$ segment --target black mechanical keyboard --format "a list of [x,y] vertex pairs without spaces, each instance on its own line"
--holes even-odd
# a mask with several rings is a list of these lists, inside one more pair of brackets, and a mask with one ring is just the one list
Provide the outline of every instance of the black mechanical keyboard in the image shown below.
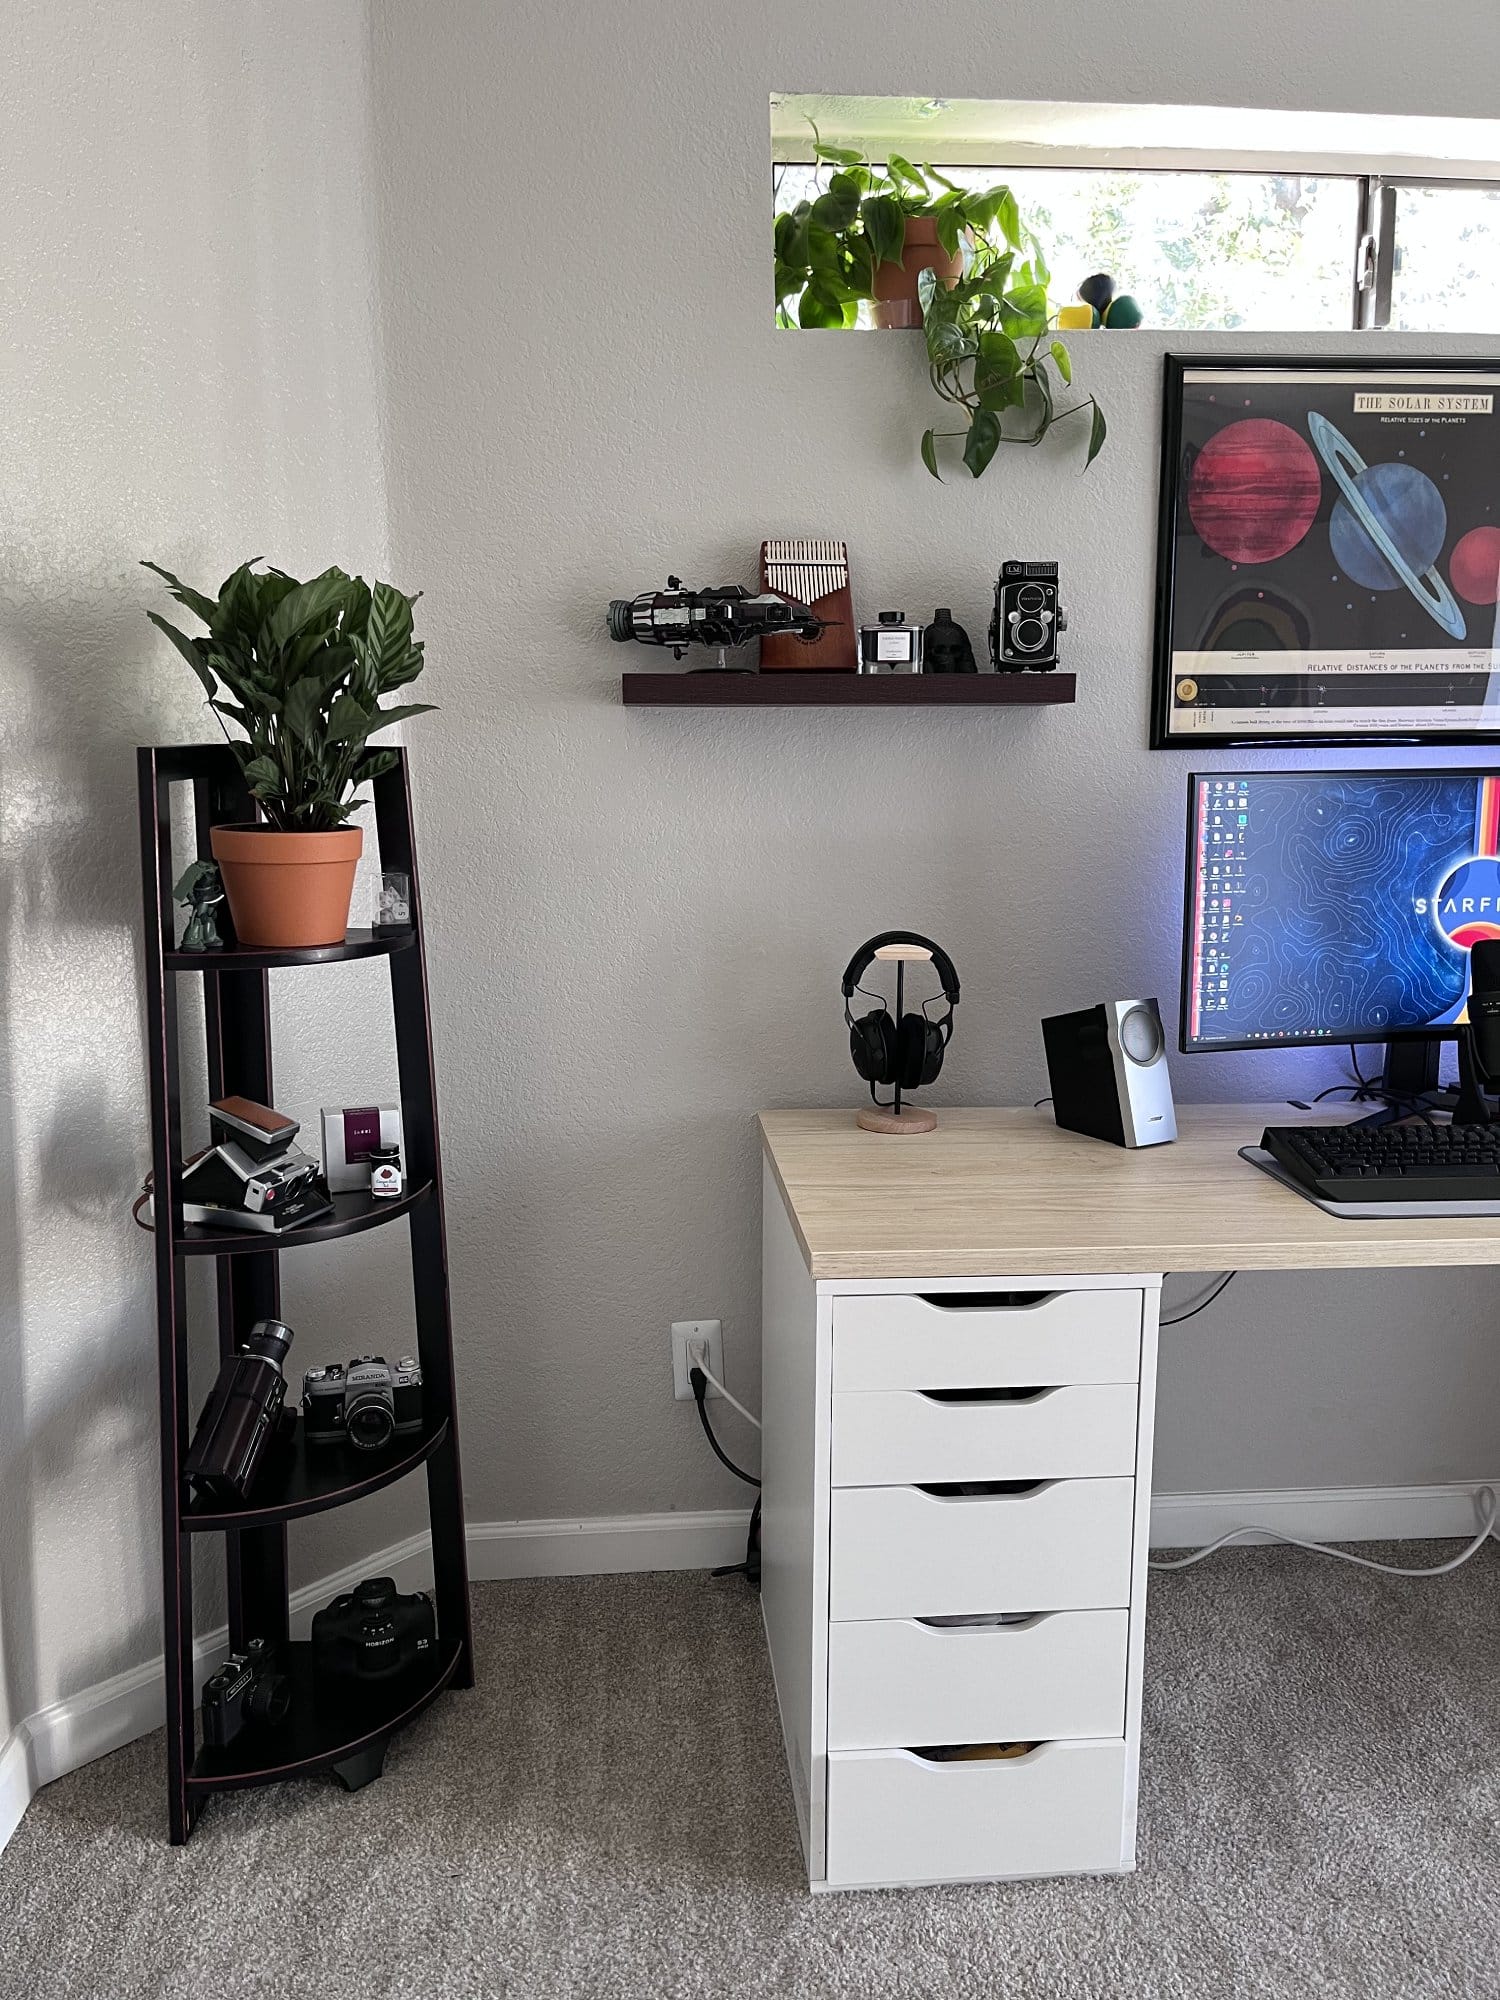
[[1320,1199],[1347,1203],[1500,1200],[1500,1127],[1413,1122],[1372,1127],[1358,1125],[1266,1127],[1261,1145],[1300,1184]]

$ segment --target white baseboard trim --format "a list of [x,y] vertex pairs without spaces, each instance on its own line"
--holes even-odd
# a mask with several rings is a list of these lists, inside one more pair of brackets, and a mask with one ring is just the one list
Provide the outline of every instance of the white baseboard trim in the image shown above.
[[0,1852],[11,1837],[40,1784],[35,1771],[29,1726],[23,1721],[13,1729],[0,1748]]
[[1204,1545],[1230,1530],[1255,1525],[1317,1541],[1415,1540],[1474,1536],[1480,1525],[1474,1502],[1475,1491],[1487,1483],[1500,1495],[1499,1479],[1458,1484],[1380,1488],[1317,1488],[1186,1494],[1153,1493],[1150,1538],[1152,1547],[1186,1548]]
[[743,1560],[749,1508],[741,1509],[606,1517],[597,1519],[521,1521],[470,1524],[467,1534],[470,1574],[475,1581],[710,1568]]
[[[471,1578],[474,1582],[663,1570],[697,1570],[735,1562],[743,1557],[747,1509],[729,1509],[595,1518],[471,1523],[466,1533]],[[1253,1523],[1318,1540],[1392,1540],[1468,1536],[1475,1532],[1474,1483],[1446,1486],[1154,1495],[1150,1541],[1155,1546],[1199,1546],[1232,1528]],[[39,1710],[16,1726],[0,1750],[0,1849],[4,1846],[36,1791],[54,1779],[161,1727],[164,1719],[163,1663],[160,1656]],[[421,1533],[292,1593],[292,1632],[304,1637],[314,1610],[368,1574],[390,1574],[403,1591],[431,1586],[431,1539]],[[201,1635],[195,1646],[195,1686],[216,1669],[228,1649],[226,1628]]]

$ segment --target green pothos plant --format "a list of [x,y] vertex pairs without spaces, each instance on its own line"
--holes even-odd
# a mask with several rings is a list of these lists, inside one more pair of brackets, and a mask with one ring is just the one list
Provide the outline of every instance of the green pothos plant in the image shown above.
[[1074,375],[1067,345],[1055,335],[1047,295],[1049,275],[1040,245],[1028,234],[1023,246],[1018,226],[1003,250],[988,242],[976,246],[962,278],[947,288],[929,270],[919,280],[931,385],[964,419],[956,429],[927,428],[921,439],[921,456],[928,470],[940,480],[939,442],[962,439],[962,461],[975,479],[982,475],[1002,444],[1038,445],[1054,426],[1078,415],[1089,419],[1085,468],[1101,451],[1108,431],[1097,397],[1090,394],[1068,401]]
[[152,562],[142,564],[165,580],[171,595],[207,625],[207,633],[190,637],[153,611],[146,614],[180,652],[202,685],[248,786],[274,828],[290,832],[323,832],[338,829],[361,804],[351,794],[396,765],[396,751],[366,748],[370,737],[393,724],[431,710],[427,703],[381,707],[381,697],[414,681],[423,669],[423,642],[412,639],[414,598],[381,581],[372,587],[335,567],[304,583],[276,568],[256,572],[256,558],[236,568],[211,599]]
[[997,223],[1019,242],[1015,197],[1002,185],[979,191],[962,188],[931,166],[918,166],[893,153],[879,170],[856,150],[825,144],[813,125],[814,160],[834,169],[825,189],[776,217],[774,227],[775,276],[778,325],[805,329],[854,327],[861,302],[875,298],[875,270],[880,263],[902,264],[908,216],[931,217],[939,243],[951,258],[965,245],[980,243]]

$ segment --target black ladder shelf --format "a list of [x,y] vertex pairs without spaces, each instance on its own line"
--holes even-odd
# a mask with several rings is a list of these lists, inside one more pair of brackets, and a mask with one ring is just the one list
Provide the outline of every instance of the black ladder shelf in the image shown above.
[[[329,1769],[352,1787],[378,1774],[388,1739],[447,1687],[472,1687],[473,1669],[441,1173],[421,912],[405,753],[372,787],[381,866],[410,876],[412,928],[390,935],[352,930],[341,945],[285,953],[238,947],[222,905],[223,952],[185,953],[175,948],[172,787],[191,784],[197,854],[208,856],[210,827],[257,816],[230,749],[212,745],[138,750],[156,1228],[155,1251],[160,1382],[163,1593],[170,1838],[184,1843],[210,1793]],[[334,1215],[278,1239],[183,1224],[176,976],[190,972],[204,980],[209,1097],[237,1094],[274,1104],[267,972],[372,956],[389,957],[407,1181],[402,1199],[378,1202],[365,1193],[336,1195]],[[409,1226],[418,1350],[423,1375],[424,1431],[368,1465],[305,1452],[300,1420],[287,1449],[260,1474],[252,1499],[241,1505],[192,1496],[181,1472],[195,1405],[188,1388],[185,1258],[214,1257],[220,1359],[236,1349],[257,1319],[280,1316],[279,1255],[404,1218]],[[287,1522],[359,1498],[426,1464],[438,1634],[436,1658],[394,1682],[319,1691],[308,1644],[289,1642]],[[224,1751],[196,1747],[190,1536],[211,1530],[225,1535],[230,1647],[238,1651],[251,1636],[270,1640],[292,1685],[291,1712],[273,1729],[248,1728]]]

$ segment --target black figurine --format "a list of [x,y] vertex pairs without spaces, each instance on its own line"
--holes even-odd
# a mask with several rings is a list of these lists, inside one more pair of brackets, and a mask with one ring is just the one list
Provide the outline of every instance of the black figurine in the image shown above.
[[971,643],[965,629],[954,621],[950,608],[936,608],[932,622],[924,631],[923,670],[929,673],[976,673],[977,665]]
[[214,913],[216,906],[224,901],[225,893],[217,863],[200,859],[189,865],[174,888],[174,900],[188,906],[191,912],[179,948],[189,952],[222,950],[225,943],[219,934]]

